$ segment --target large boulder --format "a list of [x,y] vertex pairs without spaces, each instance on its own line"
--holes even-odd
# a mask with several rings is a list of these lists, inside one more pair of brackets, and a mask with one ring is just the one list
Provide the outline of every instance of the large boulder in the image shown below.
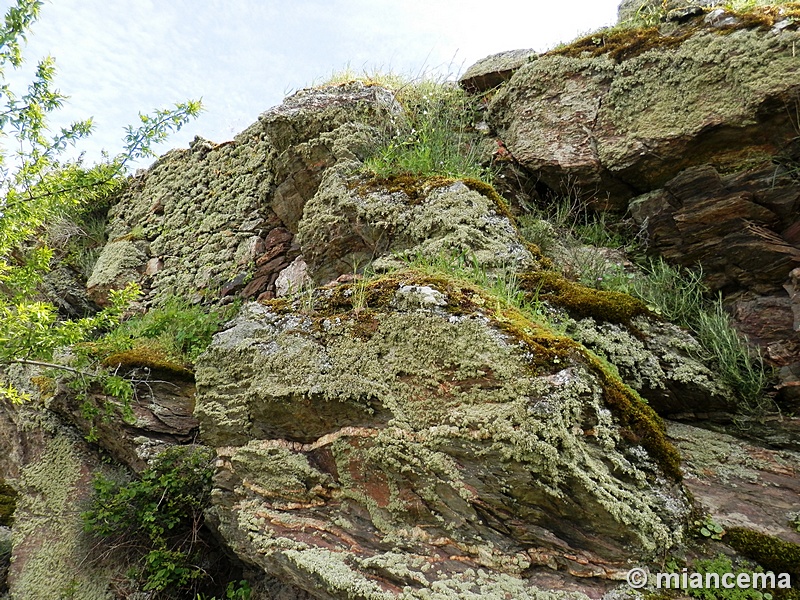
[[312,277],[319,282],[325,283],[345,273],[353,273],[370,263],[374,270],[402,264],[401,258],[430,257],[445,254],[470,256],[480,268],[524,270],[533,264],[533,258],[521,241],[503,203],[491,187],[475,180],[455,180],[442,177],[427,178],[404,176],[383,180],[367,178],[357,174],[357,164],[346,168],[330,169],[317,193],[306,206],[303,220],[299,224],[299,239],[302,252]]
[[800,36],[793,25],[774,33],[764,28],[734,26],[717,29],[702,23],[692,23],[667,35],[657,29],[604,31],[545,55],[520,67],[490,103],[490,117],[512,157],[552,189],[562,190],[567,182],[617,208],[623,208],[628,198],[660,186],[689,166],[708,163],[722,169],[736,169],[753,157],[777,155],[797,133],[792,117],[794,103],[800,91],[800,67],[794,53]]
[[230,142],[217,145],[197,137],[187,150],[167,152],[153,167],[135,177],[109,213],[109,239],[115,240],[104,247],[88,285],[93,299],[102,303],[109,290],[136,280],[145,290],[150,303],[178,295],[198,301],[240,293],[250,298],[274,296],[277,278],[299,257],[299,248],[294,239],[306,202],[313,197],[326,169],[342,159],[357,160],[363,157],[375,138],[375,128],[400,110],[391,93],[383,88],[356,83],[304,90],[286,99],[283,104],[266,112],[256,122]]
[[570,577],[621,578],[633,547],[638,556],[666,550],[679,542],[689,507],[679,485],[673,450],[665,442],[656,415],[640,400],[626,392],[580,345],[531,324],[512,326],[513,313],[499,313],[476,289],[408,273],[327,289],[305,300],[300,313],[285,304],[247,306],[197,362],[197,411],[203,442],[218,447],[219,459],[211,517],[223,539],[241,559],[318,597],[426,598],[435,589],[446,589],[448,598],[490,597],[505,590],[517,597],[538,597],[536,582],[554,576],[549,589],[578,589]]

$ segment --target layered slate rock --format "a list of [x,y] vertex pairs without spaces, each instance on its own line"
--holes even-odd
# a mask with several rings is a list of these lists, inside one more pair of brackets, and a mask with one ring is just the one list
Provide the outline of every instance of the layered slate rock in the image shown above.
[[568,178],[587,194],[609,195],[609,203],[619,209],[629,197],[658,187],[687,167],[707,163],[723,168],[742,163],[744,155],[776,155],[796,133],[788,110],[800,91],[800,66],[793,50],[800,36],[792,27],[776,33],[757,28],[715,29],[705,25],[690,24],[666,34],[654,29],[633,33],[598,34],[596,45],[588,41],[551,52],[521,67],[493,99],[490,108],[491,123],[498,129],[507,149],[520,164],[539,175],[543,183],[559,191]]
[[738,328],[775,368],[778,378],[779,399],[791,410],[800,404],[800,332],[796,318],[795,275],[800,264],[800,244],[794,233],[800,222],[800,184],[786,167],[779,164],[764,163],[748,170],[723,175],[709,164],[687,169],[658,189],[631,201],[631,214],[646,234],[650,251],[687,268],[702,267],[705,282],[711,290],[725,293],[730,312]]
[[[310,314],[249,304],[224,333],[219,333],[197,364],[197,409],[203,442],[219,447],[212,518],[222,538],[241,559],[320,598],[424,598],[438,589],[449,598],[478,598],[505,593],[517,597],[547,597],[534,583],[555,573],[563,589],[572,576],[619,577],[633,548],[644,554],[662,551],[679,542],[689,507],[672,471],[630,437],[628,417],[609,404],[606,377],[577,348],[548,351],[502,329],[502,319],[480,311],[481,299],[434,284],[424,285],[411,278],[371,284],[366,299],[384,298],[382,306],[321,314],[322,306],[358,291],[358,284],[321,291]],[[558,339],[545,336],[541,341],[560,348]]]
[[651,249],[670,261],[688,267],[700,264],[706,273],[705,281],[713,290],[749,289],[756,292],[771,292],[781,288],[792,270],[800,265],[800,249],[792,234],[800,218],[800,183],[785,175],[785,170],[773,164],[765,164],[761,168],[722,176],[713,166],[704,165],[688,169],[666,183],[663,188],[636,199],[631,205],[632,215],[648,234],[648,243]]
[[482,59],[470,67],[459,79],[459,85],[469,92],[485,92],[497,87],[511,78],[514,72],[526,63],[536,59],[538,53],[530,48],[500,52]]

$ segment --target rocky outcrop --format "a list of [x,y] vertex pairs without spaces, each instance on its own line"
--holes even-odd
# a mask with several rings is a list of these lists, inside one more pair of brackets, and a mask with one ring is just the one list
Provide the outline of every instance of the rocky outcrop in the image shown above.
[[393,294],[384,308],[311,317],[277,313],[258,305],[248,305],[227,331],[219,334],[196,368],[201,439],[220,448],[213,516],[220,534],[242,559],[323,598],[356,597],[427,597],[426,590],[458,585],[450,597],[464,598],[507,590],[535,594],[529,570],[561,569],[576,576],[619,577],[631,546],[648,553],[677,544],[688,507],[681,491],[665,477],[657,459],[629,441],[616,408],[608,406],[602,382],[588,363],[576,356],[537,376],[531,348],[502,332],[487,314],[453,315],[448,311],[462,304],[440,289],[437,302],[425,302],[403,291],[414,282],[390,280],[372,286]]
[[[171,152],[131,180],[110,211],[109,238],[88,282],[88,295],[66,283],[63,311],[107,302],[108,291],[134,281],[144,289],[143,311],[177,295],[198,303],[245,303],[190,368],[105,360],[135,385],[127,407],[90,380],[77,389],[30,365],[9,370],[35,401],[22,407],[0,404],[0,476],[20,493],[8,576],[12,598],[115,598],[131,592],[114,588],[126,568],[103,553],[97,558],[79,520],[96,472],[135,478],[164,447],[200,443],[216,451],[211,503],[204,516],[220,545],[252,584],[253,599],[618,598],[631,563],[686,555],[692,522],[702,511],[719,523],[799,541],[789,522],[798,490],[798,429],[772,421],[750,423],[747,432],[719,433],[736,412],[735,391],[724,385],[693,337],[626,294],[596,290],[572,283],[562,255],[549,259],[521,237],[513,211],[489,184],[467,178],[369,175],[362,166],[385,126],[405,118],[391,91],[356,82],[299,91],[228,143],[213,144],[197,137],[188,150]],[[798,180],[792,104],[799,93],[796,26],[714,12],[694,5],[656,29],[606,32],[538,57],[525,50],[491,57],[467,72],[460,84],[480,94],[500,84],[479,131],[497,133],[494,160],[516,179],[503,187],[523,207],[565,187],[581,190],[596,206],[629,210],[651,252],[686,267],[701,264],[711,289],[722,292],[741,328],[780,369],[783,400],[800,390]],[[449,270],[424,269],[425,259],[456,255]],[[664,426],[658,414],[685,421]]]
[[258,122],[227,143],[216,145],[198,138],[191,145],[189,150],[170,152],[133,181],[110,212],[109,239],[113,241],[103,249],[88,285],[92,297],[101,303],[109,289],[121,287],[129,281],[139,281],[153,303],[176,294],[200,300],[242,293],[247,298],[274,297],[277,278],[300,254],[294,237],[306,202],[314,195],[325,170],[340,159],[357,159],[372,142],[375,125],[399,110],[392,95],[382,88],[354,83],[332,88],[304,90],[262,116]]
[[472,65],[458,80],[459,84],[467,91],[475,93],[488,91],[499,86],[506,81],[510,79],[514,72],[527,62],[534,60],[539,56],[533,49],[521,49],[497,53],[485,58]]
[[[800,239],[797,234],[800,187],[797,180],[796,111],[800,90],[797,84],[799,66],[793,49],[800,35],[786,14],[793,7],[768,7],[754,13],[708,12],[707,3],[683,3],[666,9],[693,8],[658,28],[623,28],[594,35],[547,54],[520,68],[490,103],[490,124],[497,130],[516,174],[558,192],[583,194],[593,206],[631,212],[650,253],[689,268],[700,268],[712,292],[721,291],[738,327],[778,371],[781,404],[793,411],[799,402],[800,340],[793,320],[790,273],[800,265]],[[632,5],[621,4],[620,20],[629,20]],[[649,4],[636,3],[635,9],[647,12]]]
[[349,169],[328,171],[317,193],[307,205],[298,229],[301,248],[311,276],[321,284],[330,281],[342,274],[357,272],[360,265],[370,264],[375,271],[403,264],[401,259],[446,254],[469,254],[482,267],[490,270],[505,267],[522,270],[533,265],[533,258],[523,244],[494,191],[479,182],[455,180],[439,177],[429,179],[405,177],[384,181],[351,175],[358,170],[351,165]]
[[747,157],[778,154],[796,133],[789,111],[800,92],[797,76],[799,68],[792,49],[800,37],[791,27],[776,34],[748,28],[720,32],[691,24],[667,34],[654,30],[594,35],[597,41],[560,48],[521,67],[492,100],[490,107],[491,122],[514,158],[553,190],[561,190],[568,178],[588,195],[617,208],[624,208],[628,198],[658,187],[689,166],[707,163],[727,169],[740,165]]
[[729,291],[747,289],[757,293],[773,292],[782,288],[792,270],[800,265],[800,249],[790,233],[799,225],[800,185],[779,166],[768,164],[759,169],[722,176],[714,167],[707,165],[689,168],[657,190],[635,200],[630,207],[634,219],[647,232],[649,248],[670,261],[688,267],[700,264],[706,273],[705,281],[712,289]]

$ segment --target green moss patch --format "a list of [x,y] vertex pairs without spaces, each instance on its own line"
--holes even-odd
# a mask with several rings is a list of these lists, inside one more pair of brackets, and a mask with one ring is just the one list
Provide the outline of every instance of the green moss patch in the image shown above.
[[133,348],[111,354],[102,360],[103,365],[112,369],[121,368],[148,368],[154,371],[186,379],[193,379],[193,373],[187,366],[171,359],[161,348],[143,345],[139,345]]
[[[671,479],[681,480],[680,454],[667,439],[662,421],[655,411],[600,360],[579,343],[566,336],[556,334],[547,327],[533,321],[520,310],[469,282],[442,275],[431,275],[412,270],[394,272],[371,280],[363,280],[317,292],[306,311],[321,332],[327,319],[337,317],[348,323],[354,337],[365,340],[378,330],[381,316],[379,312],[390,306],[400,286],[429,286],[447,296],[447,312],[456,315],[484,314],[498,328],[520,344],[526,354],[533,374],[544,375],[558,371],[576,362],[587,364],[602,384],[606,403],[620,423],[623,435],[628,442],[643,446]],[[555,273],[543,272],[523,275],[521,282],[546,294],[550,294],[554,302],[582,316],[591,316],[605,321],[624,322],[649,311],[643,303],[625,294],[599,291],[569,282]],[[277,313],[288,314],[298,310],[298,304],[279,300],[266,303]]]
[[652,49],[666,49],[676,47],[685,41],[691,34],[685,34],[677,36],[663,36],[657,27],[624,29],[612,29],[595,33],[577,40],[569,45],[555,49],[544,56],[549,56],[553,55],[577,58],[606,55],[619,62],[632,58]]
[[644,302],[621,292],[597,290],[570,281],[554,271],[540,271],[540,272],[522,274],[519,278],[521,288],[534,295],[540,300],[546,300],[565,309],[575,318],[591,317],[601,321],[628,324],[633,317],[651,314]]
[[595,57],[605,55],[618,62],[622,62],[654,49],[668,49],[677,47],[698,31],[707,29],[719,34],[725,34],[744,29],[770,28],[783,19],[800,20],[800,3],[793,2],[779,5],[760,6],[744,11],[726,11],[737,20],[733,24],[710,29],[704,28],[702,19],[696,20],[688,26],[668,35],[663,34],[659,27],[614,27],[585,36],[567,45],[548,52],[545,56],[564,56],[576,58]]
[[618,419],[624,436],[629,442],[643,446],[662,468],[667,475],[677,481],[682,480],[681,459],[680,453],[667,438],[663,422],[656,412],[633,390],[612,373],[595,357],[589,356],[587,351],[586,355],[589,360],[595,374],[601,379],[606,403]]
[[478,192],[494,203],[497,213],[508,218],[514,226],[517,222],[510,210],[508,202],[488,183],[476,178],[467,177],[463,178],[455,178],[436,175],[432,176],[423,176],[411,174],[399,174],[386,177],[374,177],[354,183],[351,189],[355,189],[362,195],[376,191],[385,191],[391,193],[403,192],[408,198],[411,204],[419,204],[431,190],[449,186],[457,182],[461,182],[472,191]]
[[800,577],[800,545],[782,540],[775,537],[744,528],[731,528],[726,531],[724,542],[738,552],[762,565],[766,569],[778,573],[784,572],[792,574],[795,578]]

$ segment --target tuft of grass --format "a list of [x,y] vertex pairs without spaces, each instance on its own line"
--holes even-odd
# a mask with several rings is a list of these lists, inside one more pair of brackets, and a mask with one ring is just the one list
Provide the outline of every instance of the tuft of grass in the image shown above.
[[498,302],[498,306],[509,306],[518,310],[533,321],[541,323],[546,321],[546,310],[536,295],[531,295],[522,288],[516,272],[512,268],[498,270],[492,273],[481,267],[475,258],[467,253],[455,254],[445,253],[431,256],[418,254],[403,259],[409,268],[428,276],[444,275],[473,284]]
[[[690,270],[673,267],[661,258],[649,261],[637,272],[607,259],[597,247],[606,247],[630,253],[636,246],[613,230],[602,214],[594,214],[579,200],[580,194],[571,189],[565,197],[551,200],[547,205],[520,219],[520,233],[530,241],[546,249],[559,243],[565,247],[567,260],[575,272],[574,276],[582,285],[609,292],[622,292],[642,301],[649,310],[662,318],[692,331],[704,350],[703,359],[712,361],[723,379],[739,396],[741,413],[756,415],[765,413],[773,403],[763,393],[771,377],[762,358],[735,329],[731,319],[724,310],[721,299],[709,300],[709,291],[702,281],[702,270]],[[547,292],[554,301],[563,301],[564,291],[547,288]],[[592,297],[587,306],[596,307]],[[562,280],[552,273],[553,282]]]
[[479,179],[491,183],[492,174],[483,164],[483,153],[481,149],[481,137],[474,125],[481,120],[479,99],[470,96],[453,81],[426,78],[404,81],[389,76],[387,87],[392,90],[403,109],[403,116],[392,121],[366,162],[366,168],[380,178],[406,174],[425,177],[436,176]]
[[730,318],[724,310],[720,297],[714,303],[698,312],[694,329],[702,346],[716,363],[724,380],[737,392],[743,403],[739,406],[744,413],[757,414],[765,412],[771,404],[764,395],[764,390],[770,379],[760,353],[753,350],[733,326]]
[[627,292],[645,301],[652,311],[669,321],[689,329],[695,334],[705,352],[703,358],[714,363],[724,382],[737,392],[740,399],[739,408],[744,414],[759,414],[765,412],[771,404],[764,394],[770,376],[760,354],[753,349],[734,327],[730,316],[725,312],[721,297],[712,301],[708,299],[708,289],[702,281],[702,271],[677,268],[660,259],[650,262],[643,275],[626,280]]

